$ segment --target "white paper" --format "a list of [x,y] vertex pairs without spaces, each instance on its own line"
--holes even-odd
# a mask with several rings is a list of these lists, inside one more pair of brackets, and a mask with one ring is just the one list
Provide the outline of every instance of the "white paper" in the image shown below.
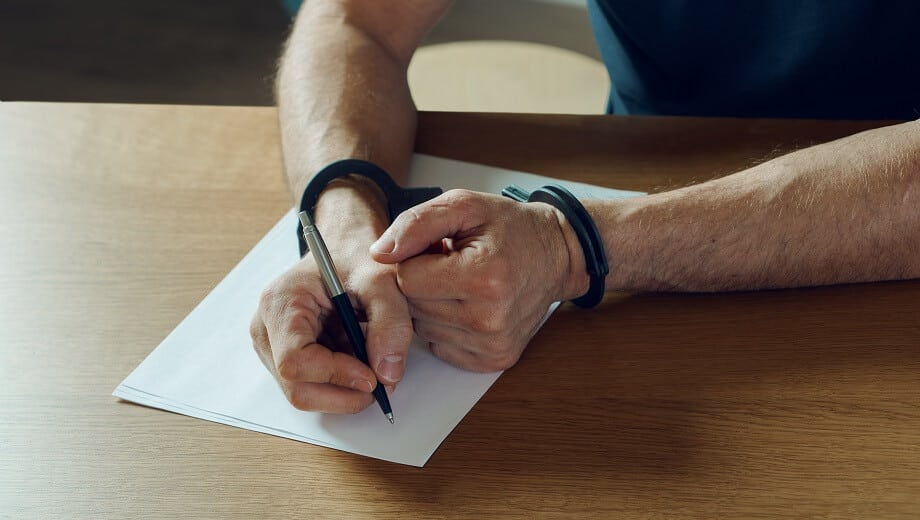
[[[297,217],[292,208],[246,256],[113,392],[114,397],[215,422],[404,464],[423,466],[438,446],[495,381],[501,373],[482,374],[459,370],[432,356],[417,337],[412,343],[404,377],[390,399],[397,420],[395,426],[388,423],[376,404],[356,415],[335,415],[298,411],[290,405],[253,350],[248,328],[262,289],[299,259],[296,237]],[[590,186],[491,167],[416,154],[411,167],[410,185],[468,189],[496,193],[512,182],[530,191],[551,181],[565,186],[581,198],[623,198],[640,194]]]

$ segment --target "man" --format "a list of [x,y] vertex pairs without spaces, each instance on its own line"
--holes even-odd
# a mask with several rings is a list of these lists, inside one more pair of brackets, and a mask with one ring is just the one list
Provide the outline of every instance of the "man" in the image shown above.
[[[454,191],[405,212],[390,225],[382,196],[374,184],[359,176],[332,182],[319,196],[315,215],[350,294],[366,315],[370,368],[318,338],[332,333],[326,322],[332,311],[311,254],[266,288],[251,327],[255,347],[294,407],[347,414],[370,406],[378,379],[390,389],[400,381],[413,328],[440,358],[466,369],[488,371],[507,368],[516,363],[549,302],[577,298],[589,288],[585,259],[574,231],[559,209],[540,203],[522,204],[494,195]],[[911,122],[874,130],[796,152],[724,178],[665,193],[623,201],[584,201],[599,230],[611,268],[605,288],[635,291],[713,291],[787,287],[920,277],[920,123]],[[614,112],[746,116],[913,118],[920,103],[920,46],[914,42],[913,3],[847,2],[743,2],[717,9],[688,2],[596,2],[590,4],[593,25],[613,83],[609,109]],[[380,165],[403,184],[413,146],[416,115],[404,74],[415,48],[450,5],[447,0],[311,0],[301,9],[285,53],[277,85],[285,163],[292,194],[297,201],[310,179],[324,165],[343,158],[362,158]],[[432,243],[452,237],[452,251],[446,255],[418,255]]]

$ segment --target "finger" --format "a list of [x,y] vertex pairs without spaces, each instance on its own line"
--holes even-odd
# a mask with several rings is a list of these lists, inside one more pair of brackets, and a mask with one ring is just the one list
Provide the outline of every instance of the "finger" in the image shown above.
[[520,356],[520,349],[513,352],[495,351],[489,348],[489,344],[501,339],[495,338],[490,338],[475,334],[463,329],[421,320],[414,320],[414,326],[418,336],[427,341],[433,354],[453,365],[468,370],[480,372],[494,372],[508,368],[514,364]]
[[412,324],[416,334],[422,339],[430,343],[436,343],[450,345],[467,350],[463,346],[470,344],[470,337],[469,333],[459,328],[444,324],[423,320],[415,319]]
[[309,292],[297,296],[289,286],[291,282],[279,281],[274,283],[263,292],[257,313],[264,325],[269,347],[276,367],[288,352],[302,348],[316,341],[323,328],[321,324],[326,312],[315,294]]
[[260,360],[269,372],[275,377],[277,377],[268,337],[260,312],[257,312],[252,319],[250,326],[250,333],[253,343],[253,347]]
[[427,321],[455,327],[464,322],[466,313],[464,301],[455,299],[447,300],[426,300],[412,299],[408,301],[410,315],[414,320]]
[[399,289],[406,297],[414,299],[435,300],[462,299],[468,297],[471,286],[475,286],[470,279],[474,274],[463,265],[463,251],[447,255],[422,255],[403,261],[396,266],[397,282]]
[[458,328],[422,320],[414,320],[413,324],[416,334],[422,339],[428,342],[430,349],[435,356],[453,365],[466,370],[487,371],[480,355],[469,350],[467,346],[471,344],[473,338],[468,332]]
[[374,260],[383,263],[396,263],[424,252],[434,243],[453,236],[465,230],[478,226],[483,218],[477,202],[477,196],[471,192],[463,190],[452,190],[436,198],[402,212],[370,248]]
[[335,352],[343,352],[347,354],[354,355],[351,345],[340,318],[337,314],[333,313],[327,317],[323,322],[322,332],[317,339],[317,342]]
[[368,292],[363,306],[367,316],[367,341],[368,359],[378,378],[384,384],[395,385],[403,378],[407,354],[412,337],[412,324],[406,300],[390,276],[384,281],[378,283]]
[[313,343],[302,348],[288,352],[278,364],[277,371],[280,378],[288,382],[326,383],[367,393],[371,392],[376,385],[376,380],[373,372],[365,365],[350,355],[338,352],[334,352],[319,344]]
[[446,343],[430,342],[429,347],[433,355],[443,360],[452,365],[465,370],[480,372],[492,372],[496,371],[494,364],[491,364],[477,354],[468,351],[454,344]]
[[325,384],[297,382],[282,382],[281,387],[288,400],[295,408],[306,411],[315,411],[331,413],[356,413],[362,411],[374,402],[373,394]]
[[[410,299],[410,314],[413,319],[433,322],[458,328],[479,336],[488,336],[502,333],[515,332],[523,326],[533,322],[530,314],[518,315],[514,309],[514,305],[508,302],[502,302],[495,304],[488,302],[477,302],[473,300],[430,300]],[[470,347],[473,351],[478,350]]]
[[280,380],[325,383],[330,383],[369,392],[376,384],[376,379],[371,371],[361,363],[347,355],[333,355],[333,352],[316,342],[322,310],[319,304],[309,297],[294,300],[290,295],[276,294],[274,298],[263,298],[264,308],[262,313],[271,353],[275,368],[274,375]]

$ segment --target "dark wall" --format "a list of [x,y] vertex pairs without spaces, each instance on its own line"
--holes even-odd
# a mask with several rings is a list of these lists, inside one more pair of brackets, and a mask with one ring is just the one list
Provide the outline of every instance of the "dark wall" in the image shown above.
[[[0,0],[0,100],[259,105],[273,104],[272,87],[276,63],[291,21],[280,0]],[[597,57],[597,52],[584,9],[532,0],[458,0],[440,25],[428,36],[427,43],[482,39],[512,39],[550,44]]]
[[290,21],[279,2],[268,0],[0,0],[0,100],[32,100],[209,104],[271,104],[274,66]]

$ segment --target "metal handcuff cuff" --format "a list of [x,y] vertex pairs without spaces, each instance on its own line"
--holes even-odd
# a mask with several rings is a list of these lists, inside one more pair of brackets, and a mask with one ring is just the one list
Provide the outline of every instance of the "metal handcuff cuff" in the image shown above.
[[[605,289],[605,281],[609,268],[600,235],[595,224],[585,208],[571,192],[559,185],[547,185],[529,193],[514,184],[502,190],[503,195],[519,202],[542,202],[552,205],[561,211],[575,232],[583,251],[590,280],[589,290],[583,295],[572,300],[574,304],[585,308],[594,307],[602,300]],[[346,159],[331,163],[319,171],[310,182],[302,195],[299,208],[312,216],[319,196],[330,182],[349,175],[355,175],[367,178],[372,181],[381,189],[387,202],[387,211],[391,223],[404,210],[439,196],[444,191],[439,187],[401,188],[386,171],[371,162],[357,159]],[[307,253],[307,247],[303,238],[302,225],[298,224],[297,230],[301,257]]]
[[[391,222],[402,212],[411,207],[436,197],[442,193],[442,189],[437,187],[403,188],[398,185],[387,172],[377,165],[367,161],[356,159],[346,159],[334,162],[326,166],[316,174],[305,189],[300,202],[300,210],[308,213],[312,219],[317,201],[321,193],[329,183],[337,179],[351,175],[355,175],[367,178],[372,181],[381,189],[387,202],[387,208],[388,216]],[[307,248],[302,236],[302,225],[298,224],[298,233],[301,257],[306,254]]]
[[605,281],[609,271],[609,267],[600,234],[593,220],[579,200],[567,189],[558,185],[546,185],[529,193],[521,188],[512,184],[501,191],[502,195],[520,202],[540,202],[550,204],[561,211],[575,232],[583,251],[586,268],[590,278],[589,289],[585,294],[572,300],[575,305],[585,308],[594,307],[602,301],[605,291]]

